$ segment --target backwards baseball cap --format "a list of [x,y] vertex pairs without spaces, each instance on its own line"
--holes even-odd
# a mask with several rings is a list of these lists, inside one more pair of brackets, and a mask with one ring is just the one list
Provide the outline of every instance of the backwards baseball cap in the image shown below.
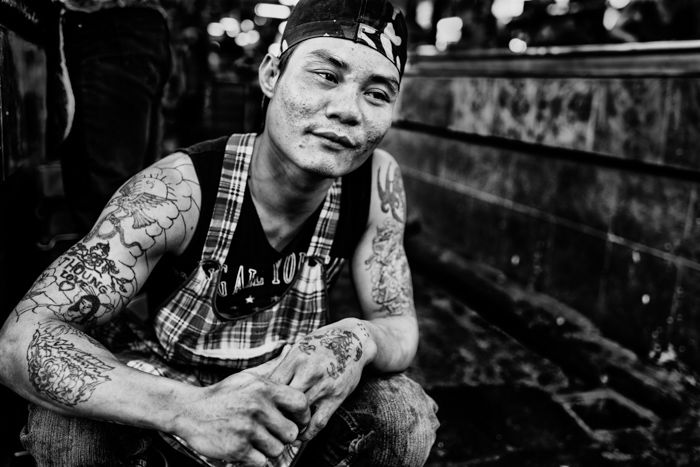
[[281,45],[281,53],[283,54],[298,43],[316,37],[332,37],[350,40],[367,46],[377,51],[390,60],[402,75],[405,67],[407,52],[407,30],[403,14],[387,0],[300,0],[292,11],[283,34]]

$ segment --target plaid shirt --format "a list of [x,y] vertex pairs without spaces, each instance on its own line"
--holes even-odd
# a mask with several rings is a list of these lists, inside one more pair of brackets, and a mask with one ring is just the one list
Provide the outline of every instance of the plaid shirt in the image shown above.
[[[255,136],[251,134],[230,136],[227,143],[215,207],[198,267],[183,286],[156,312],[153,326],[128,316],[108,325],[100,337],[128,366],[150,373],[198,385],[212,384],[237,371],[256,366],[277,356],[285,345],[293,343],[327,322],[327,288],[342,267],[344,259],[330,257],[330,252],[339,216],[342,179],[338,178],[329,189],[307,251],[305,261],[301,263],[294,282],[275,305],[234,321],[222,321],[216,316],[213,306],[219,278],[241,212]],[[297,449],[290,446],[280,458],[268,462],[268,466],[288,466],[293,459]],[[210,466],[228,464],[198,456]],[[175,446],[183,441],[169,440]],[[184,451],[193,454],[187,447]]]

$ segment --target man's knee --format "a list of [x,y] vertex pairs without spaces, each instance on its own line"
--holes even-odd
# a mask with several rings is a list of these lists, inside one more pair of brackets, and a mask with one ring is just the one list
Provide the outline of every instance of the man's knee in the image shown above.
[[350,398],[350,410],[364,413],[366,419],[371,420],[373,434],[369,457],[372,465],[411,467],[409,466],[423,466],[433,445],[439,424],[436,416],[437,406],[418,384],[404,375],[376,376],[364,380]]
[[140,458],[145,457],[150,440],[145,431],[133,428],[81,418],[68,417],[38,406],[30,405],[27,423],[20,436],[22,443],[35,460],[38,466],[98,466],[131,465]]

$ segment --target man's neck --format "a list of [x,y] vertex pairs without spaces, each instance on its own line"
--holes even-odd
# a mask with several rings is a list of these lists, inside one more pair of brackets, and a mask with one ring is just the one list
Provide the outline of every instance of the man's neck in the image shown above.
[[311,174],[298,167],[282,154],[271,144],[265,132],[256,138],[249,174],[248,186],[257,212],[270,244],[280,251],[293,238],[306,220],[322,203],[333,180]]

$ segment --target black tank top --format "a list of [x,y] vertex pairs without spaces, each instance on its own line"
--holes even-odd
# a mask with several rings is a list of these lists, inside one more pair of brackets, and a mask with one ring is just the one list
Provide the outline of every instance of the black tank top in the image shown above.
[[[306,220],[297,234],[282,251],[275,250],[268,242],[248,189],[246,189],[240,216],[223,270],[216,300],[216,307],[223,312],[235,309],[237,315],[246,309],[264,307],[277,300],[294,278],[312,237],[321,206]],[[200,259],[217,195],[227,137],[200,143],[183,150],[192,160],[200,185],[202,195],[200,216],[193,237],[185,251],[180,256],[166,255],[152,273],[146,287],[151,305],[160,305],[195,268]],[[331,250],[331,257],[350,259],[366,227],[368,217],[371,188],[371,175],[372,157],[352,173],[343,178],[339,219]]]

